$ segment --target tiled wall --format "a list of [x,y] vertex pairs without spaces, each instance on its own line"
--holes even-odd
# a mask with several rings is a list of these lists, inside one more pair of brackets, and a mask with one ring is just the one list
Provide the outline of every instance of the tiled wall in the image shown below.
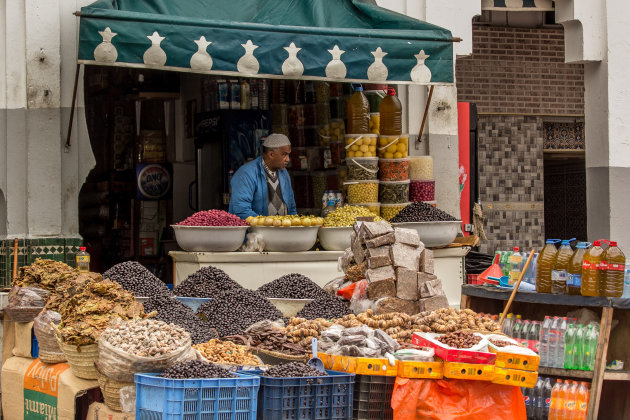
[[[74,267],[75,265],[75,256],[83,242],[81,238],[46,238],[42,239],[19,239],[18,242],[17,264],[18,268],[33,262],[38,258],[50,259],[63,262]],[[14,248],[14,239],[0,240],[0,286],[7,286],[11,283],[13,276]]]
[[498,249],[506,250],[516,246],[527,248],[539,247],[543,244],[544,232],[544,211],[543,142],[542,117],[503,116],[479,116],[479,145],[478,149],[480,198],[483,204],[486,221],[485,228],[488,241],[483,243],[481,247],[482,252],[490,253]]

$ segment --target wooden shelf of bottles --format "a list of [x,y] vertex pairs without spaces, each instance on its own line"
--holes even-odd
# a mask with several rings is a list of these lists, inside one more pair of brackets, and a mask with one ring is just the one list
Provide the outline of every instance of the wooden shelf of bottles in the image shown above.
[[[545,315],[564,316],[569,312],[582,308],[586,308],[596,313],[600,318],[600,332],[595,361],[594,371],[569,370],[556,368],[540,367],[539,374],[548,376],[590,381],[591,387],[588,414],[588,420],[612,418],[630,418],[630,387],[603,385],[617,381],[630,381],[630,371],[606,370],[606,361],[621,360],[626,368],[630,367],[630,299],[598,297],[586,297],[578,295],[565,295],[543,294],[532,292],[517,292],[514,299],[510,312],[522,314],[525,318],[542,320]],[[461,290],[461,307],[480,312],[495,314],[501,313],[511,294],[512,290],[486,285],[473,285],[463,284]],[[613,324],[613,313],[615,320],[615,333],[611,335]]]

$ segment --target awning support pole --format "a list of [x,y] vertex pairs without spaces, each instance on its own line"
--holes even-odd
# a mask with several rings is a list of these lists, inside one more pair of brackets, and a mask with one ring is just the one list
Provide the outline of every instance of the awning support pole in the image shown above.
[[77,64],[76,69],[74,83],[72,100],[71,107],[71,113],[70,113],[68,129],[67,133],[66,148],[69,148],[71,145],[71,138],[72,130],[74,115],[76,107],[76,100],[80,70],[81,64]]
[[431,85],[430,89],[426,104],[422,121],[417,141],[420,144],[427,117],[430,104],[432,99],[432,95],[434,90],[435,85]]

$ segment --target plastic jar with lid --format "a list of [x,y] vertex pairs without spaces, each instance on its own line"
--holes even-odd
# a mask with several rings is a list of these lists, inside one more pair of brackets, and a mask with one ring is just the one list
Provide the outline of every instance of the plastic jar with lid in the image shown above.
[[350,158],[353,157],[376,157],[376,153],[378,136],[374,134],[346,134],[345,139],[346,157]]
[[380,113],[370,113],[369,116],[369,132],[372,134],[380,134]]
[[378,180],[379,164],[379,159],[375,157],[363,157],[359,158],[355,157],[350,157],[346,159],[346,164],[348,168],[348,180]]
[[402,203],[390,204],[381,203],[381,212],[380,216],[384,219],[388,221],[394,217],[403,209],[411,203],[406,202]]
[[417,180],[434,180],[433,163],[433,158],[430,156],[410,156],[410,168],[409,173],[410,179]]
[[404,181],[409,179],[409,160],[406,158],[399,159],[379,159],[379,179],[383,181]]
[[378,157],[388,159],[400,158],[404,158],[408,156],[409,134],[401,134],[392,136],[384,135],[380,135],[378,141]]
[[330,134],[331,138],[330,141],[344,141],[345,137],[345,125],[343,119],[331,119],[330,126]]
[[377,203],[354,203],[354,205],[367,208],[369,210],[377,216],[380,216],[381,210],[381,203],[375,202]]
[[379,192],[379,181],[375,180],[368,180],[364,181],[347,181],[343,184],[347,187],[347,201],[349,204],[360,203],[369,203],[378,202]]
[[435,181],[431,180],[410,180],[409,197],[410,202],[416,202],[420,201],[424,202],[433,201],[435,200]]
[[378,201],[384,204],[396,204],[409,202],[409,188],[410,180],[404,181],[380,181],[379,192],[379,197]]

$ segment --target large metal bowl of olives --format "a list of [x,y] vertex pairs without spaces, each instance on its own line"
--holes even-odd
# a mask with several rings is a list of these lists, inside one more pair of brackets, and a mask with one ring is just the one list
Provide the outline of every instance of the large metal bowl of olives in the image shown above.
[[297,252],[310,250],[316,243],[319,226],[301,226],[283,227],[261,226],[250,226],[250,233],[255,233],[261,235],[264,242],[264,251],[273,252]]
[[342,251],[351,246],[351,234],[354,228],[350,225],[345,227],[322,227],[318,233],[319,239],[322,246],[325,250],[332,251]]
[[420,239],[424,244],[428,248],[440,247],[448,245],[456,238],[461,228],[461,221],[430,221],[428,222],[416,222],[394,223],[391,226],[403,228],[414,229],[418,232]]

